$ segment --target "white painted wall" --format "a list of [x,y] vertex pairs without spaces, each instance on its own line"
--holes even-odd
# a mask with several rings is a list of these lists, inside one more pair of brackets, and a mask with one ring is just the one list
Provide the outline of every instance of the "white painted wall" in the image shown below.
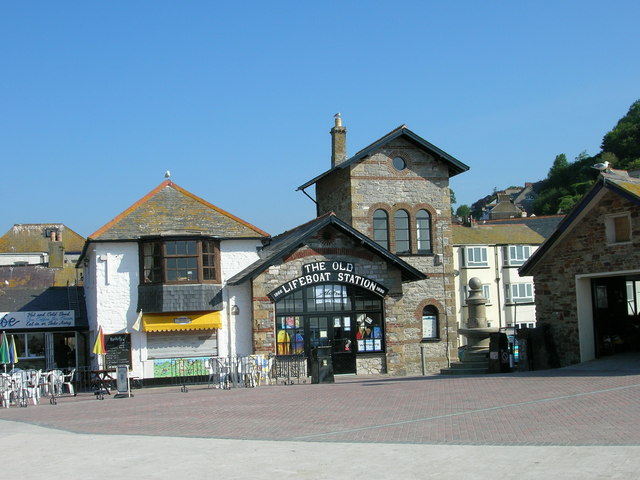
[[[98,327],[102,326],[105,335],[117,333],[130,333],[132,342],[132,365],[133,375],[146,378],[153,376],[153,360],[148,360],[146,348],[146,333],[137,331],[132,328],[137,318],[138,286],[140,281],[139,268],[139,251],[137,242],[107,242],[103,243],[91,243],[87,251],[87,265],[84,270],[86,300],[91,333],[90,341],[92,346],[97,334]],[[234,287],[226,286],[227,280],[254,262],[258,259],[257,248],[262,244],[255,240],[223,240],[220,244],[221,256],[221,277],[223,289],[223,328],[218,331],[218,347],[219,355],[237,354],[244,355],[251,354],[253,349],[252,338],[252,310],[250,282]],[[231,308],[234,304],[240,308],[240,315],[231,315]]]
[[[223,292],[223,297],[225,304],[225,323],[224,328],[219,335],[219,347],[220,355],[236,354],[241,355],[247,355],[253,353],[252,325],[252,303],[250,282],[237,286],[226,286],[227,280],[259,259],[257,248],[261,246],[261,242],[256,240],[225,240],[220,243]],[[239,315],[231,315],[231,308],[236,304],[240,311]]]
[[[97,334],[97,330],[101,325],[105,335],[120,333],[131,333],[132,349],[132,368],[134,376],[142,376],[142,366],[141,361],[144,357],[143,351],[146,346],[146,338],[144,333],[134,331],[132,327],[137,317],[136,309],[138,300],[139,269],[138,250],[138,244],[134,242],[120,243],[92,243],[87,252],[88,265],[85,269],[85,292],[89,325],[91,332],[90,343],[92,347]],[[97,359],[93,358],[92,365],[97,365]]]
[[31,265],[46,264],[48,261],[48,253],[40,252],[34,253],[0,253],[0,266],[7,266],[14,265],[17,263],[25,263]]

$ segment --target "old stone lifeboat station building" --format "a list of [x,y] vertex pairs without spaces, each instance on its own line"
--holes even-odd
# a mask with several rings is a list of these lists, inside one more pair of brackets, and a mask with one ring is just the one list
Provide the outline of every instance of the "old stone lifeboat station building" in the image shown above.
[[[315,347],[330,347],[334,374],[368,374],[415,375],[440,372],[457,353],[457,344],[451,234],[450,177],[466,171],[468,167],[402,125],[348,158],[346,152],[346,131],[338,115],[331,131],[332,153],[330,169],[297,188],[316,202],[318,218],[274,237],[188,192],[168,180],[88,238],[79,264],[84,267],[88,317],[93,338],[101,325],[106,336],[113,335],[129,342],[132,374],[146,379],[158,374],[157,366],[168,358],[258,354],[291,355],[300,354],[310,358]],[[315,186],[315,199],[307,192]]]

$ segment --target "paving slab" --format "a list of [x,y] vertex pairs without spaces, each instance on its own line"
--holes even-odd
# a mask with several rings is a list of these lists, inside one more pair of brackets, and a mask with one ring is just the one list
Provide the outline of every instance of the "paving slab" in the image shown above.
[[185,392],[178,386],[133,390],[134,397],[97,399],[89,392],[59,398],[55,406],[44,400],[40,405],[0,410],[0,427],[4,445],[11,445],[11,461],[2,465],[5,472],[18,474],[34,463],[45,469],[30,469],[29,479],[60,471],[69,463],[85,473],[92,469],[125,478],[172,478],[177,474],[222,474],[235,478],[334,478],[338,475],[365,475],[371,478],[424,478],[425,474],[454,479],[473,471],[472,478],[536,478],[553,473],[554,478],[636,478],[640,462],[640,356],[626,356],[555,370],[479,376],[374,377],[338,376],[333,384],[274,385],[223,390],[195,384]]

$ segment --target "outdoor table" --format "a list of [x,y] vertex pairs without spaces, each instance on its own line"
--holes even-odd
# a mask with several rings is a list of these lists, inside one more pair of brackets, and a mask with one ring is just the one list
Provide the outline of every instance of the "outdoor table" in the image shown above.
[[91,373],[95,380],[96,384],[96,390],[95,395],[100,399],[104,398],[103,396],[104,392],[110,395],[110,389],[115,378],[113,376],[109,375],[117,370],[112,368],[108,369],[95,370],[91,371]]

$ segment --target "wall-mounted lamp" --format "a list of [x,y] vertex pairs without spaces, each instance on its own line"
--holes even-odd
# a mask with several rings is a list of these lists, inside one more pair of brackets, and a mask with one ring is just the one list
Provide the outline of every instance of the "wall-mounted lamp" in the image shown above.
[[233,305],[231,308],[231,315],[239,315],[240,311],[238,305]]

